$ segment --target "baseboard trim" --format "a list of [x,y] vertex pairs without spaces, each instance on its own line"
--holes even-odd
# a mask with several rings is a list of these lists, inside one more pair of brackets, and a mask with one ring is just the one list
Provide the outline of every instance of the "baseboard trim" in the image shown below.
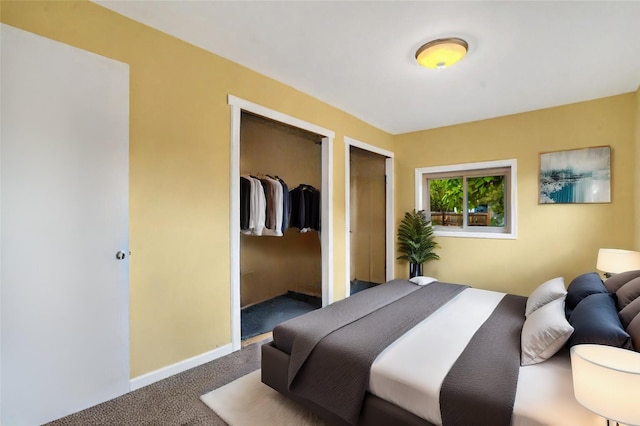
[[142,375],[131,379],[130,382],[130,390],[133,391],[169,377],[195,367],[214,360],[229,354],[233,352],[232,348],[232,344],[228,344],[208,352],[192,357],[171,365],[162,368]]

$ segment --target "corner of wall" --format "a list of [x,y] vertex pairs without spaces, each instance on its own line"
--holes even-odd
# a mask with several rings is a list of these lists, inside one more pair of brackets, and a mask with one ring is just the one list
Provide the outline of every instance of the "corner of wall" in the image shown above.
[[635,128],[634,135],[634,166],[635,171],[633,191],[634,207],[634,245],[636,250],[640,250],[640,166],[640,89],[640,85],[635,93],[635,103],[634,124]]

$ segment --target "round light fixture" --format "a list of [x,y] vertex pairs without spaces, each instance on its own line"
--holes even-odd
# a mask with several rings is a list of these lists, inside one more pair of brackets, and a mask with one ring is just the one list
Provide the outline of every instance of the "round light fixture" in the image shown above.
[[449,67],[461,60],[466,55],[468,48],[467,42],[458,38],[448,38],[444,39],[439,39],[431,41],[425,44],[418,49],[415,56],[417,61],[420,65],[428,68],[437,69]]

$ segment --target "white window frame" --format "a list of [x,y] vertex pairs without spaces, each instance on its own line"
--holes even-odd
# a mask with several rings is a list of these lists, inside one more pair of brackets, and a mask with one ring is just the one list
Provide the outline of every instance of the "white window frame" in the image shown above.
[[506,224],[506,229],[497,233],[494,227],[491,231],[478,227],[454,228],[445,230],[440,227],[434,227],[434,232],[435,236],[452,237],[481,238],[500,239],[517,239],[517,160],[515,159],[503,160],[458,164],[441,166],[417,168],[415,170],[415,210],[425,210],[426,175],[430,175],[456,173],[464,174],[469,171],[478,172],[486,169],[487,170],[499,168],[509,168],[510,170],[507,182],[507,202],[508,210],[505,214]]

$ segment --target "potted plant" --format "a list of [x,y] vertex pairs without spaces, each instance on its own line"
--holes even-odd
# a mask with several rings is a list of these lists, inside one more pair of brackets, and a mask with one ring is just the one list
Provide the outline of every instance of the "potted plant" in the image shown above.
[[440,257],[435,253],[436,243],[431,222],[427,220],[424,211],[406,212],[398,227],[398,250],[402,255],[396,259],[408,261],[410,266],[410,277],[421,276],[423,263],[429,260],[436,260]]

